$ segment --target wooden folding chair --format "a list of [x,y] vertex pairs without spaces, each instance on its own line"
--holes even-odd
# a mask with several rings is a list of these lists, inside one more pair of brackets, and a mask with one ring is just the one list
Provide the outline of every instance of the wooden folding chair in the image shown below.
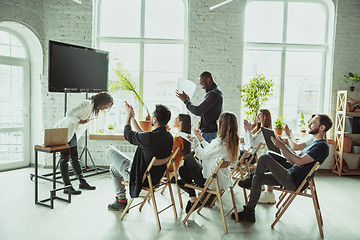
[[[169,171],[169,177],[171,182],[172,178],[175,178],[175,181],[177,189],[179,199],[180,207],[183,208],[182,198],[181,195],[181,191],[178,185],[177,184],[178,176],[175,164],[175,157],[180,150],[180,147],[178,147],[173,154],[169,162],[168,163],[167,168],[170,169],[171,165],[173,170],[174,168],[174,171],[173,172]],[[163,194],[168,185],[166,184],[164,184],[164,186],[162,190],[161,189],[161,194]]]
[[[226,234],[228,231],[226,223],[225,216],[224,211],[222,201],[222,196],[225,191],[224,189],[220,189],[218,180],[217,175],[219,169],[229,167],[230,163],[222,159],[219,163],[217,167],[214,171],[212,175],[206,182],[204,187],[202,188],[189,184],[185,184],[185,187],[187,187],[195,189],[201,191],[201,192],[188,213],[184,219],[183,221],[184,225],[192,213],[202,197],[203,197],[206,191],[207,195],[202,205],[197,211],[199,213],[209,199],[211,195],[211,194],[215,194],[218,201],[221,214],[224,231]],[[238,219],[237,209],[235,200],[232,195],[233,208],[236,216],[236,219]],[[216,190],[213,190],[209,189],[210,184],[215,180]]]
[[[177,214],[172,190],[170,181],[168,168],[166,168],[163,177],[166,176],[167,180],[166,182],[161,180],[155,185],[153,185],[151,176],[150,172],[153,166],[159,166],[167,164],[170,158],[170,157],[162,159],[156,159],[154,156],[152,160],[146,170],[142,178],[142,182],[143,184],[146,178],[148,181],[148,187],[142,187],[142,189],[148,192],[146,196],[143,201],[131,207],[131,205],[135,198],[130,199],[120,218],[121,221],[123,219],[128,210],[137,206],[140,205],[139,210],[140,212],[143,207],[147,200],[147,199],[151,199],[153,203],[154,212],[158,228],[160,231],[161,227],[160,222],[158,214],[171,207],[172,205],[173,209],[174,217],[177,218]],[[155,198],[155,193],[158,188],[164,185],[168,185],[170,194],[171,204],[159,211],[158,210]],[[130,182],[125,181],[121,182],[125,185],[129,185]]]
[[[245,151],[240,158],[232,171],[232,178],[234,181],[234,183],[230,190],[233,195],[233,189],[237,184],[239,181],[244,179],[249,176],[250,176],[250,171],[252,168],[256,168],[256,166],[258,159],[256,155],[259,149],[263,148],[265,145],[261,143],[260,143],[258,147],[252,153],[253,147],[252,147],[248,150]],[[245,203],[246,205],[248,202],[248,198],[247,193],[245,188],[243,188]],[[256,162],[255,164],[251,164],[251,163],[255,157]],[[250,156],[251,155],[250,159],[247,161],[245,161],[246,158]]]
[[[283,192],[279,202],[282,202],[285,198],[288,193],[289,195],[284,202],[279,208],[275,215],[277,217],[276,218],[273,223],[272,222],[271,228],[273,228],[290,205],[297,195],[312,198],[316,217],[320,234],[321,237],[323,237],[323,231],[322,227],[323,225],[323,221],[318,198],[314,180],[312,176],[314,172],[318,169],[319,165],[320,165],[319,162],[316,162],[301,184],[297,189],[296,191],[293,191],[282,188],[276,187],[274,187],[274,190],[278,190]],[[309,184],[308,190],[309,189],[310,190],[310,194],[306,193],[302,193],[301,190],[308,182]],[[281,204],[279,203],[278,202],[277,206]]]

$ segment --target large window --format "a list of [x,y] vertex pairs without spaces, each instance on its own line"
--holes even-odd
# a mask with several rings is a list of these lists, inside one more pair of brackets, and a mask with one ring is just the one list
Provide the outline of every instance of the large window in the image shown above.
[[[185,1],[180,0],[102,0],[99,1],[97,26],[96,47],[110,52],[110,67],[114,58],[119,60],[123,65],[125,69],[131,73],[133,78],[138,85],[138,89],[143,97],[146,104],[151,112],[154,108],[155,104],[161,103],[169,106],[174,116],[183,110],[183,104],[177,99],[174,92],[178,79],[182,79],[186,78],[186,43],[187,13]],[[143,118],[146,114],[145,110],[139,106],[130,93],[119,92],[113,95],[116,103],[106,116],[105,121],[98,121],[97,130],[103,129],[106,131],[108,125],[115,125],[116,129],[122,130],[126,113],[123,106],[124,100],[130,101],[136,108],[136,112],[137,118]],[[109,71],[109,80],[116,80],[116,77],[111,68]]]
[[2,170],[24,166],[28,164],[29,160],[29,88],[29,65],[26,48],[18,36],[7,29],[0,28],[0,107],[1,111],[0,120],[0,170]]
[[324,1],[275,0],[271,1],[254,0],[247,3],[245,15],[245,31],[244,38],[245,42],[243,74],[243,82],[246,82],[256,74],[262,74],[274,80],[274,93],[270,100],[265,107],[271,111],[274,120],[281,115],[293,129],[297,130],[302,112],[307,119],[314,113],[329,111],[324,102],[330,89],[330,78],[325,74],[330,68],[328,60],[330,56],[329,39],[331,39],[331,11]]

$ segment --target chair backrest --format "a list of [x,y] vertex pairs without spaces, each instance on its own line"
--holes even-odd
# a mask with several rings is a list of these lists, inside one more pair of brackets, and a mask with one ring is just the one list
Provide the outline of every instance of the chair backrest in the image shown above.
[[180,151],[180,147],[178,147],[173,153],[170,157],[170,160],[167,164],[167,168],[168,168],[172,165],[173,165],[175,161],[175,157],[178,153]]
[[313,177],[314,172],[319,168],[320,164],[319,162],[316,162],[309,172],[308,173],[301,184],[300,185],[296,191],[297,192],[303,191],[305,189],[303,189],[304,187]]
[[[170,158],[170,155],[169,157],[161,159],[157,159],[156,157],[153,157],[144,174],[142,180],[142,182],[143,184],[146,178],[150,173],[152,167],[155,166],[160,166],[168,163],[168,162]],[[166,167],[165,170],[167,169]]]

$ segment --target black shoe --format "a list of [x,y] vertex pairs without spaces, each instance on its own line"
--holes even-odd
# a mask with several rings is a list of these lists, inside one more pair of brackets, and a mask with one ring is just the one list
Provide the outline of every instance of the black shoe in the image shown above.
[[79,185],[79,188],[82,189],[90,190],[94,190],[97,188],[94,186],[89,185],[85,180],[83,181],[81,181]]
[[[186,213],[188,213],[192,207],[195,202],[192,203],[190,200],[187,202],[187,205],[185,211],[186,209]],[[194,211],[199,208],[202,204],[202,203],[203,202],[199,201],[194,210],[192,211]]]
[[117,211],[122,211],[120,212],[124,211],[125,208],[127,204],[127,200],[126,202],[119,202],[117,197],[116,196],[116,200],[112,203],[108,205],[108,209],[110,210]]
[[[80,195],[81,193],[81,191],[79,190],[77,190],[72,187],[70,189],[70,193],[73,195]],[[64,189],[63,193],[64,192],[66,194],[68,194],[68,189]]]
[[[251,209],[246,206],[244,206],[244,210],[240,212],[238,212],[239,221],[255,222],[256,221],[255,217],[255,213],[254,209]],[[232,213],[231,216],[232,219],[236,220],[235,213]]]
[[251,190],[252,182],[252,176],[249,177],[239,181],[238,184],[241,188],[245,188],[246,189]]

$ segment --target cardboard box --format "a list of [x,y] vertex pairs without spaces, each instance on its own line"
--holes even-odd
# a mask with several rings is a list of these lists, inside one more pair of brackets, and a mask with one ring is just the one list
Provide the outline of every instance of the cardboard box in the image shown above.
[[350,153],[352,149],[352,138],[348,137],[344,137],[343,148],[343,152],[345,152]]

